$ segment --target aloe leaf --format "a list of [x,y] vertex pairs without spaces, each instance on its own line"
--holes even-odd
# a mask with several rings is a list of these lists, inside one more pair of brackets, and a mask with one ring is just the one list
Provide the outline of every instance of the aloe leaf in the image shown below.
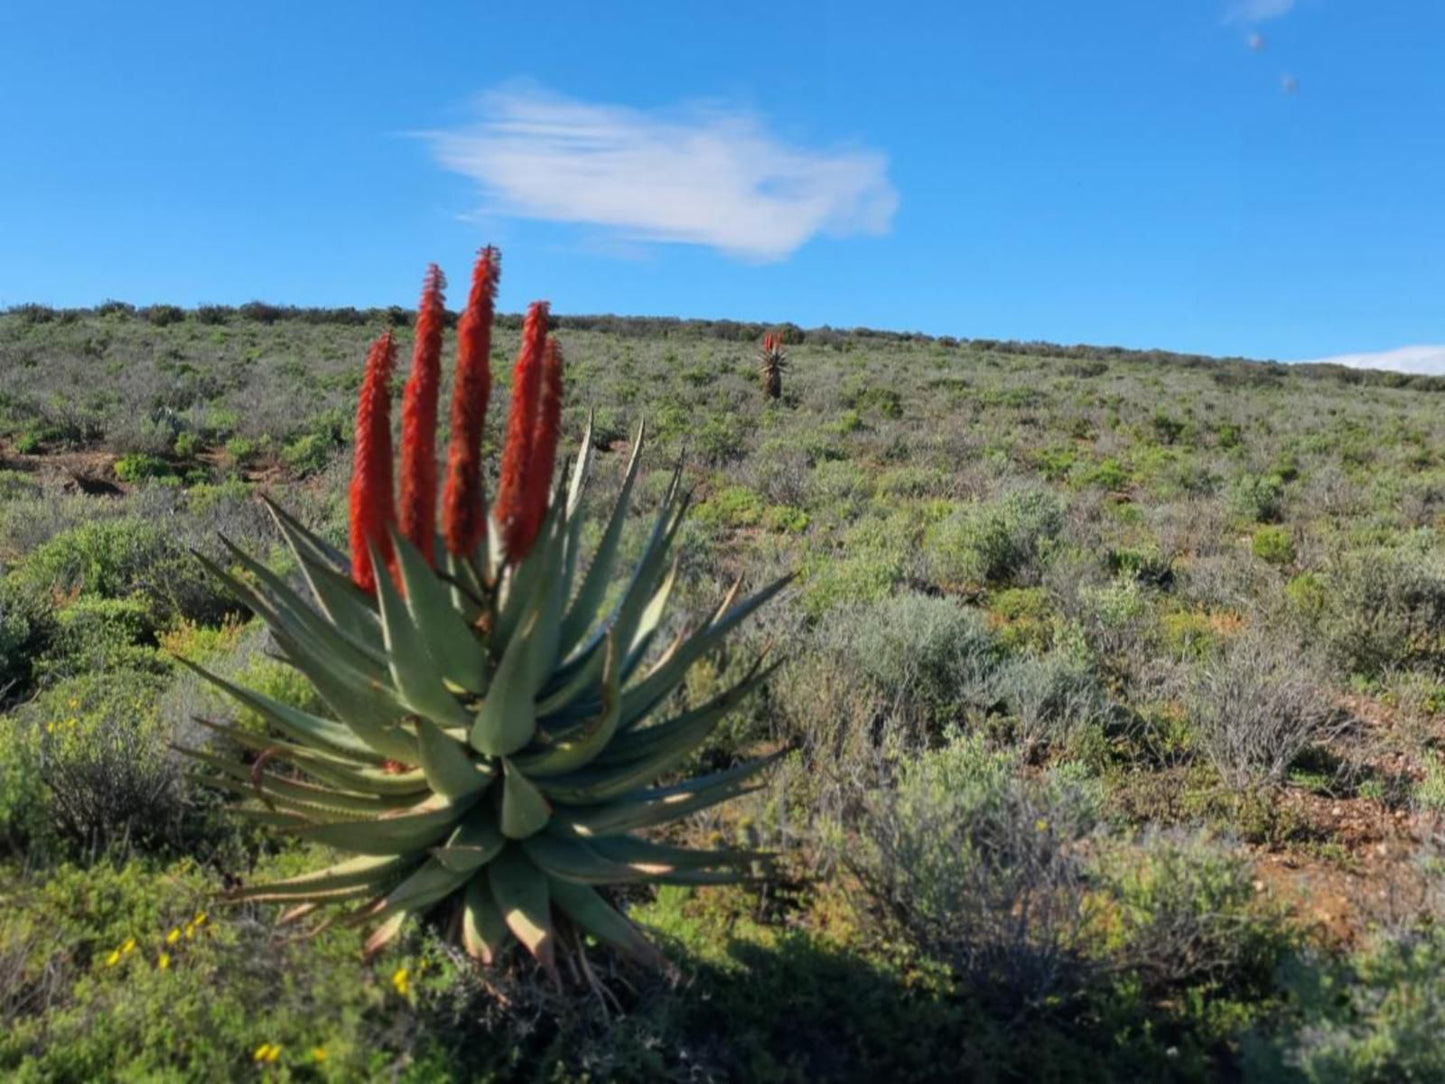
[[778,758],[776,754],[725,771],[697,778],[679,787],[657,788],[639,791],[623,796],[602,807],[555,804],[551,825],[554,832],[563,832],[586,838],[614,835],[663,824],[728,800],[757,788],[748,784],[751,779]]
[[435,858],[454,872],[473,873],[495,858],[503,849],[507,841],[497,825],[492,811],[485,806],[477,806],[445,844],[432,853]]
[[300,899],[344,889],[378,887],[388,877],[400,876],[410,860],[403,856],[360,856],[321,870],[278,881],[246,886],[227,893],[227,898],[234,900],[255,900],[263,897],[268,900]]
[[458,871],[450,868],[433,857],[424,862],[417,870],[394,887],[381,899],[352,916],[352,921],[375,920],[387,918],[398,913],[416,913],[430,907],[461,887],[471,875],[471,871]]
[[391,675],[403,704],[441,726],[469,726],[471,720],[459,701],[446,687],[442,673],[413,624],[402,599],[389,574],[383,574],[386,565],[374,545],[371,549],[373,567],[382,571],[376,576],[377,592]]
[[505,918],[494,899],[487,878],[478,874],[467,884],[463,902],[462,933],[463,948],[472,957],[489,966],[495,964],[511,938]]
[[379,797],[375,795],[356,793],[319,786],[267,772],[261,772],[233,760],[202,751],[176,746],[180,752],[219,771],[235,784],[235,792],[282,799],[333,812],[353,816],[377,815],[414,804],[408,796]]
[[549,883],[550,898],[562,912],[583,931],[646,966],[655,969],[665,968],[665,959],[632,922],[604,900],[602,896],[589,886],[554,879]]
[[318,561],[329,565],[336,572],[349,576],[351,570],[349,557],[307,528],[272,500],[269,495],[262,493],[261,499],[276,521],[279,528],[288,539],[295,538],[294,546],[299,549],[304,548]]
[[657,724],[635,729],[615,739],[597,759],[598,764],[621,764],[653,755],[661,750],[688,751],[697,748],[734,709],[753,691],[769,678],[783,663],[779,660],[763,670],[757,662],[744,678],[703,704]]
[[421,770],[398,772],[360,766],[353,760],[345,760],[302,746],[282,741],[241,729],[196,718],[197,722],[208,729],[220,734],[244,748],[269,756],[290,764],[319,780],[345,789],[382,796],[389,795],[414,795],[428,791],[429,786]]
[[362,742],[386,758],[408,763],[415,761],[417,754],[415,737],[401,727],[408,715],[389,688],[358,676],[350,678],[313,654],[309,649],[285,634],[272,632],[285,654],[285,661],[303,674],[339,720],[346,724]]
[[532,781],[509,761],[504,759],[504,772],[501,808],[501,827],[504,834],[513,839],[524,839],[545,827],[551,815],[550,804]]
[[288,617],[303,633],[356,670],[371,677],[379,676],[384,670],[384,660],[378,651],[346,636],[337,627],[315,611],[281,578],[262,563],[252,558],[222,534],[219,539],[239,564],[258,580],[269,594],[276,612]]
[[486,688],[486,651],[451,602],[448,590],[436,576],[416,549],[408,540],[394,532],[393,539],[406,594],[405,603],[415,630],[425,643],[426,651],[436,663],[443,677],[459,688],[477,694]]
[[530,622],[509,644],[491,680],[486,697],[470,731],[470,742],[475,749],[487,756],[507,756],[521,749],[531,741],[536,729],[535,703],[533,693],[529,641],[540,615],[534,614]]
[[561,572],[560,596],[563,607],[570,600],[578,563],[580,540],[583,518],[580,513],[583,496],[593,457],[592,437],[594,425],[594,413],[589,410],[583,436],[567,493],[564,519],[565,523],[563,560]]
[[365,820],[312,826],[299,830],[298,834],[314,841],[358,854],[399,855],[429,847],[445,838],[475,799],[464,799],[456,803],[435,797],[402,813]]
[[322,718],[292,707],[265,695],[238,686],[183,658],[177,657],[177,661],[257,713],[296,741],[355,760],[379,764],[386,759],[363,742],[344,724]]
[[787,574],[730,609],[693,636],[683,641],[667,655],[640,681],[624,692],[622,725],[624,730],[631,729],[683,680],[689,667],[700,658],[717,647],[734,627],[785,587],[794,578]]
[[488,881],[495,901],[510,931],[550,972],[555,965],[555,940],[550,912],[549,879],[516,848],[508,848],[494,861],[487,866]]
[[349,560],[312,533],[263,494],[263,500],[296,559],[317,606],[344,632],[359,642],[373,649],[381,648],[381,633],[374,600],[352,582],[349,572]]
[[612,579],[618,550],[627,516],[632,490],[638,474],[645,435],[645,425],[640,422],[620,491],[607,525],[578,591],[564,619],[559,645],[564,658],[586,634],[601,607]]
[[603,858],[650,878],[679,872],[727,867],[734,868],[765,857],[761,852],[734,850],[712,850],[688,848],[660,843],[628,835],[599,838],[589,841],[587,845],[592,852]]
[[577,770],[592,762],[613,740],[620,717],[620,653],[615,639],[609,636],[605,655],[603,703],[598,715],[574,732],[557,740],[555,744],[537,752],[525,753],[514,758],[513,763],[532,778],[544,778]]
[[523,851],[535,866],[550,877],[583,884],[617,884],[646,879],[646,874],[623,863],[611,860],[598,853],[580,839],[549,835],[545,833],[531,837],[521,844]]
[[357,674],[357,681],[368,681],[383,672],[381,664],[342,639],[335,631],[319,632],[295,613],[279,605],[276,600],[234,576],[198,551],[192,551],[195,558],[209,574],[220,582],[243,604],[266,623],[273,632],[285,633],[298,640],[314,641],[314,652],[319,653],[335,666],[347,668]]
[[418,719],[417,724],[417,746],[421,767],[433,791],[448,798],[461,798],[483,791],[492,781],[496,772],[472,758],[467,748],[443,732],[427,719]]
[[379,952],[394,940],[400,933],[411,913],[406,911],[401,911],[394,914],[374,930],[364,944],[363,950],[365,958],[370,958]]

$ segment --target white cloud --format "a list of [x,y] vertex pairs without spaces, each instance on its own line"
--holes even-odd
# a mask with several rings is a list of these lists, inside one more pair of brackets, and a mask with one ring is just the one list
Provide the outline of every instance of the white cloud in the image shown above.
[[750,259],[774,260],[786,257],[815,236],[887,233],[899,199],[887,176],[887,158],[868,150],[818,151],[787,145],[767,133],[758,119],[742,111],[697,107],[662,114],[615,105],[586,103],[515,87],[482,96],[479,121],[463,128],[426,133],[442,166],[477,180],[486,196],[486,211],[511,216],[601,226],[621,241],[698,244]]
[[1316,359],[1311,363],[1341,365],[1353,368],[1388,370],[1406,373],[1438,375],[1445,374],[1445,345],[1416,345],[1381,352],[1352,354]]
[[1233,0],[1230,6],[1227,19],[1232,22],[1256,23],[1280,17],[1288,13],[1295,5],[1296,0]]

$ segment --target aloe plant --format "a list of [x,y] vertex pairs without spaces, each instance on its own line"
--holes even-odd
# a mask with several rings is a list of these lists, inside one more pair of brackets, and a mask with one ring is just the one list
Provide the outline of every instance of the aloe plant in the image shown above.
[[781,333],[769,332],[764,335],[759,356],[759,373],[764,392],[767,397],[775,400],[780,398],[782,393],[782,377],[788,366],[786,353],[783,349],[783,341]]
[[368,953],[390,943],[413,916],[431,916],[472,958],[493,963],[514,940],[552,970],[561,922],[652,965],[662,956],[598,888],[632,882],[707,884],[737,880],[761,857],[746,851],[689,848],[649,839],[648,831],[747,792],[771,757],[660,786],[771,671],[760,658],[738,683],[695,707],[668,709],[689,667],[784,586],[785,578],[740,601],[736,586],[696,630],[653,650],[679,570],[669,554],[688,504],[676,470],[636,566],[619,574],[619,544],[639,471],[644,433],[639,425],[619,494],[591,554],[583,560],[584,496],[592,460],[590,423],[569,479],[554,481],[564,363],[543,301],[529,308],[517,359],[496,501],[483,495],[481,440],[490,387],[487,357],[500,258],[490,247],[480,254],[461,321],[440,532],[436,530],[437,478],[435,435],[445,283],[435,266],[427,274],[403,404],[400,517],[394,503],[389,384],[395,349],[389,332],[370,348],[357,411],[349,558],[267,501],[305,581],[297,587],[230,543],[231,569],[200,558],[268,627],[288,662],[310,681],[329,712],[314,715],[195,667],[201,675],[270,723],[274,735],[207,723],[258,756],[244,764],[212,751],[190,750],[237,792],[260,800],[242,811],[281,831],[355,855],[314,873],[236,890],[233,899],[290,903],[284,919],[293,921],[331,904],[346,907],[339,920],[371,925]]

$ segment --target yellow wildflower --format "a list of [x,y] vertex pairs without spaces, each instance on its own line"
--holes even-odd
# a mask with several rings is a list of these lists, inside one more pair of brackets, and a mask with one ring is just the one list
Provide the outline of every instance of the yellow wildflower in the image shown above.
[[263,1043],[254,1051],[253,1060],[259,1063],[273,1063],[279,1059],[282,1049],[281,1044]]
[[206,923],[208,917],[206,912],[202,911],[197,913],[191,921],[192,925],[198,928]]
[[170,967],[171,959],[169,953],[161,952],[158,957],[157,962],[157,968],[160,970],[166,970]]
[[409,975],[406,967],[399,968],[392,976],[391,980],[394,987],[399,994],[406,996],[409,991]]
[[168,933],[165,940],[167,944],[173,945],[180,939],[181,931],[179,927],[173,927]]
[[326,1048],[319,1046],[312,1048],[311,1055],[313,1061],[318,1063],[326,1061],[328,1056]]
[[134,937],[129,937],[123,944],[120,949],[121,955],[127,955],[133,951],[137,945]]
[[115,966],[121,958],[121,953],[118,949],[112,951],[108,956],[106,962],[106,966],[109,967]]

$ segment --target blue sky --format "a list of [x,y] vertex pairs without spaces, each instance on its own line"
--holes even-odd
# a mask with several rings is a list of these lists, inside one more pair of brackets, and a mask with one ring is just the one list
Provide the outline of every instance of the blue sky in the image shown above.
[[378,3],[55,3],[0,5],[0,303],[239,302],[254,298],[315,305],[412,303],[428,261],[440,262],[460,291],[475,247],[492,240],[504,249],[503,308],[547,296],[559,311],[728,317],[1301,359],[1418,348],[1395,364],[1444,369],[1445,303],[1445,4],[1433,0],[1027,0],[950,3]]

